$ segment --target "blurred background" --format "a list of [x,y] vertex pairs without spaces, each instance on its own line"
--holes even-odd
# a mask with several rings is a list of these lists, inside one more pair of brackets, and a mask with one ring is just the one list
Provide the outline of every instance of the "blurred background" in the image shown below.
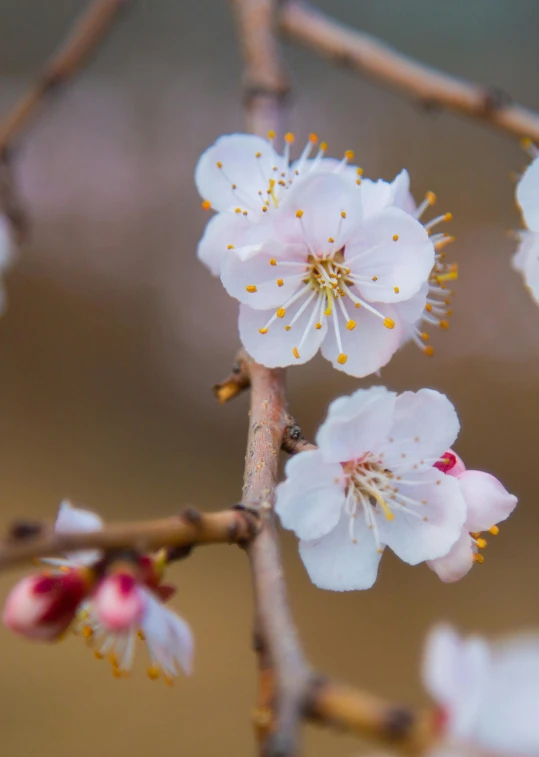
[[[237,501],[241,491],[248,397],[218,408],[211,393],[212,384],[227,375],[237,345],[236,304],[196,260],[194,251],[206,221],[192,179],[196,158],[220,133],[241,130],[240,60],[226,3],[216,0],[136,2],[81,77],[44,110],[27,135],[17,161],[17,181],[32,222],[32,236],[7,278],[8,310],[0,321],[0,520],[5,525],[15,516],[54,517],[60,499],[67,496],[113,520],[168,515],[189,504],[210,511]],[[293,612],[311,660],[328,673],[389,697],[413,703],[424,701],[418,668],[425,631],[437,620],[449,620],[463,629],[496,634],[539,626],[537,469],[535,430],[539,422],[539,313],[510,264],[514,246],[505,229],[519,227],[511,175],[528,161],[515,140],[449,114],[428,115],[404,99],[320,61],[308,52],[285,46],[295,91],[289,121],[300,143],[312,129],[328,140],[333,156],[353,147],[367,175],[390,179],[405,165],[418,199],[429,189],[437,192],[440,211],[452,210],[457,243],[449,251],[461,268],[450,331],[435,335],[436,357],[427,359],[413,346],[406,347],[382,373],[381,381],[396,390],[432,387],[447,393],[456,405],[463,425],[457,448],[469,467],[493,471],[520,499],[519,509],[486,548],[486,560],[457,585],[443,585],[425,565],[412,568],[386,553],[375,588],[365,593],[329,594],[312,587],[299,561],[294,537],[284,534],[285,564]],[[255,661],[250,651],[251,595],[245,556],[233,546],[199,550],[171,572],[180,589],[173,604],[192,625],[197,644],[194,676],[170,688],[146,678],[143,647],[131,677],[116,681],[76,637],[49,647],[29,644],[0,629],[0,728],[3,756],[106,757],[166,757],[178,749],[184,754],[252,754],[250,718],[255,686]],[[454,0],[451,4],[426,0],[319,0],[319,6],[430,64],[504,90],[528,106],[539,108],[537,88],[539,4],[534,0]],[[0,7],[0,106],[4,113],[29,84],[85,3],[74,0],[2,0]],[[291,409],[308,435],[314,434],[330,400],[359,386],[320,358],[289,373]],[[356,739],[309,728],[305,752],[313,756],[358,754]],[[19,573],[0,576],[2,599]]]

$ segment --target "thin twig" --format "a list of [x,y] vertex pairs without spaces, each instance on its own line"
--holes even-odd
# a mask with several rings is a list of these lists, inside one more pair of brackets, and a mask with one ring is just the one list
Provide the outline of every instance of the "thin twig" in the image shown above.
[[73,78],[90,57],[112,27],[120,12],[129,4],[130,0],[94,0],[76,22],[64,42],[26,93],[19,99],[8,113],[0,122],[0,164],[3,174],[3,190],[0,194],[0,208],[12,224],[16,240],[20,242],[26,233],[27,227],[25,215],[12,184],[9,161],[9,157],[14,149],[14,142],[45,100]]
[[246,545],[256,534],[260,525],[257,515],[245,509],[236,508],[215,513],[203,514],[193,509],[187,509],[175,516],[157,520],[143,522],[108,524],[98,532],[56,533],[49,524],[17,522],[12,528],[9,537],[0,547],[0,569],[11,567],[31,560],[36,557],[50,556],[87,548],[97,548],[106,551],[131,548],[140,551],[154,550],[163,547],[178,547],[222,543],[235,543]]
[[292,40],[302,44],[343,67],[349,68],[382,84],[412,97],[428,108],[446,109],[486,123],[518,137],[527,137],[539,142],[539,114],[512,102],[510,98],[499,89],[482,86],[447,74],[402,54],[374,37],[338,22],[302,0],[284,0],[278,21],[281,31]]
[[300,427],[292,416],[288,415],[287,418],[287,423],[283,437],[282,445],[281,449],[291,455],[310,450],[316,450],[317,446],[305,439],[305,438]]
[[248,357],[244,350],[240,350],[234,362],[230,375],[224,380],[213,387],[214,394],[221,404],[225,404],[250,386],[250,379],[247,364]]

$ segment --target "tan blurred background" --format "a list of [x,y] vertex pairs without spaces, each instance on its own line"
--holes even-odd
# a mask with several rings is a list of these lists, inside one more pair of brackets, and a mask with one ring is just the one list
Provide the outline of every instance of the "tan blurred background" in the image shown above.
[[[226,3],[217,0],[139,1],[82,77],[45,110],[28,135],[17,166],[17,178],[33,223],[33,236],[7,280],[9,309],[0,322],[0,511],[3,524],[18,515],[53,517],[60,499],[66,495],[112,519],[164,516],[185,505],[218,510],[240,496],[247,404],[246,396],[222,409],[213,400],[210,385],[227,374],[236,346],[236,305],[196,261],[194,251],[206,220],[191,178],[197,156],[221,133],[241,129],[239,78],[241,67]],[[486,561],[458,585],[445,586],[424,566],[413,568],[386,554],[376,586],[366,593],[330,594],[314,589],[301,566],[293,538],[284,537],[286,568],[294,614],[311,659],[329,673],[399,700],[421,702],[418,667],[423,636],[433,621],[448,619],[465,629],[496,633],[539,625],[537,594],[538,540],[536,429],[539,423],[539,313],[509,265],[514,245],[503,233],[519,224],[509,174],[527,161],[517,144],[504,136],[449,115],[427,116],[407,101],[323,63],[304,51],[286,48],[295,88],[290,125],[302,137],[313,129],[325,137],[334,155],[353,147],[368,175],[390,178],[406,165],[417,197],[436,190],[441,210],[454,211],[455,254],[461,273],[450,332],[436,335],[437,356],[428,360],[410,345],[383,372],[382,381],[394,389],[433,387],[448,393],[459,411],[463,429],[457,447],[469,466],[493,471],[522,499],[518,511],[486,549]],[[234,548],[202,549],[172,572],[180,587],[174,604],[190,623],[197,637],[196,674],[171,688],[146,680],[143,648],[132,677],[119,681],[74,638],[53,647],[32,646],[0,630],[0,754],[4,757],[129,757],[253,753],[249,719],[254,689],[254,662],[250,649],[251,594],[244,554]],[[430,63],[475,80],[498,85],[529,106],[539,108],[537,88],[539,4],[534,0],[355,0],[320,0],[320,6]],[[4,113],[56,45],[83,4],[74,0],[2,0],[0,7],[0,105]],[[319,359],[290,373],[290,406],[308,434],[313,434],[331,399],[359,385]],[[313,757],[357,754],[356,740],[312,729],[304,750]],[[0,577],[2,598],[17,575]]]

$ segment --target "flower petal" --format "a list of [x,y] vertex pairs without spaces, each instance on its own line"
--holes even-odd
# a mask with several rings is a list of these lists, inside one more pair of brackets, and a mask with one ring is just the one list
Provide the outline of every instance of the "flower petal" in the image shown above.
[[361,278],[355,283],[363,298],[371,302],[396,302],[408,299],[417,292],[428,278],[434,264],[434,247],[424,227],[411,216],[398,208],[388,207],[364,220],[347,240],[345,251],[345,260],[354,275]]
[[[257,310],[277,307],[284,304],[290,296],[304,284],[302,276],[306,268],[306,247],[300,244],[285,244],[270,240],[258,246],[252,246],[231,250],[222,264],[221,279],[228,293],[243,303]],[[296,266],[278,266],[281,261],[299,264]]]
[[285,468],[286,480],[277,486],[275,510],[279,517],[284,528],[294,531],[298,538],[309,540],[316,539],[330,532],[338,523],[345,501],[346,478],[340,464],[326,462],[320,450],[304,451],[288,461]]
[[388,467],[394,470],[410,470],[416,465],[433,465],[433,461],[437,460],[451,447],[457,436],[460,426],[454,407],[445,395],[431,389],[422,389],[415,393],[408,391],[401,394],[397,397],[396,409],[390,438],[380,451],[384,452]]
[[[322,345],[322,355],[331,362],[336,369],[348,374],[360,378],[376,372],[388,363],[401,344],[403,335],[402,324],[392,306],[385,304],[376,308],[383,316],[392,320],[395,325],[391,330],[383,325],[383,320],[362,307],[353,311],[352,318],[357,326],[352,330],[348,329],[340,311],[335,306],[334,313],[328,320],[334,317],[339,319],[340,334],[342,351],[337,342],[333,322],[328,324],[327,336]],[[343,353],[348,357],[345,363],[339,362],[338,358]]]
[[467,529],[463,529],[460,537],[455,543],[447,554],[433,560],[427,562],[428,566],[437,574],[442,581],[448,583],[457,581],[464,577],[472,567],[474,563],[473,557],[474,553],[472,543],[472,539]]
[[490,651],[488,645],[481,638],[472,636],[464,641],[450,626],[436,626],[428,636],[425,648],[423,664],[423,681],[426,688],[437,702],[443,707],[449,718],[448,729],[451,736],[465,738],[470,735],[488,684],[490,668]]
[[193,640],[189,626],[172,611],[167,608],[150,592],[146,590],[146,611],[141,623],[141,628],[145,636],[149,653],[153,660],[157,662],[167,675],[177,675],[176,665],[176,660],[187,674],[191,672],[192,666]]
[[[265,199],[269,180],[272,176],[283,171],[285,167],[283,158],[276,153],[268,141],[258,136],[246,134],[231,134],[222,136],[209,148],[200,157],[195,170],[195,183],[202,198],[209,201],[215,210],[224,211],[237,207],[257,215],[261,214],[262,201],[258,193],[262,192]],[[277,167],[277,171],[273,171],[273,166]]]
[[[90,511],[74,507],[69,501],[65,500],[60,504],[58,515],[55,523],[54,530],[59,533],[84,532],[89,532],[101,530],[103,526],[103,521],[98,515]],[[69,561],[76,564],[88,565],[100,559],[102,553],[98,550],[81,550],[83,551],[71,552],[67,554]]]
[[209,220],[197,248],[197,256],[207,267],[213,275],[218,276],[221,270],[222,261],[228,256],[229,246],[240,247],[243,243],[247,227],[251,225],[242,215],[230,212],[219,213]]
[[506,519],[513,511],[518,501],[516,497],[508,492],[498,479],[486,472],[469,470],[457,477],[467,506],[467,513],[466,528],[472,532],[478,532],[490,529],[494,525]]
[[523,274],[525,284],[536,303],[539,303],[539,232],[521,232],[521,241],[517,252],[513,258],[513,268]]
[[344,177],[337,174],[315,172],[294,186],[282,201],[282,206],[279,210],[279,222],[276,226],[276,230],[282,240],[291,242],[305,240],[312,253],[327,254],[341,248],[353,232],[362,217],[361,199],[358,186],[353,186]]
[[313,583],[320,588],[336,591],[345,591],[367,589],[374,585],[381,556],[377,549],[372,534],[362,519],[358,518],[355,524],[355,543],[351,538],[349,531],[349,517],[343,515],[335,529],[320,539],[300,542],[299,549],[302,560]]
[[[307,299],[308,294],[288,308],[285,317],[275,319],[268,329],[267,333],[261,334],[260,329],[264,329],[275,312],[274,310],[256,310],[244,304],[240,305],[239,320],[239,332],[243,346],[256,361],[268,367],[282,367],[293,364],[303,364],[312,358],[318,350],[327,330],[327,324],[323,321],[320,329],[315,329],[315,322],[309,325],[315,306],[316,299],[306,308],[289,330],[285,330]],[[298,349],[299,359],[293,352],[294,348]]]
[[522,212],[525,223],[530,230],[539,231],[539,158],[536,158],[526,169],[517,185],[516,192],[516,198]]
[[388,391],[385,387],[376,386],[369,389],[359,389],[350,396],[338,398],[330,404],[326,421],[322,425],[317,433],[316,440],[325,461],[332,463],[345,462],[356,459],[376,448],[380,441],[386,438],[390,428],[396,400],[396,393]]
[[[466,505],[457,480],[432,468],[417,474],[407,474],[407,479],[415,480],[413,484],[396,483],[397,494],[414,500],[418,505],[407,505],[409,512],[393,509],[394,519],[389,521],[378,508],[374,511],[381,541],[391,548],[400,559],[412,565],[446,555],[461,535],[466,516]],[[387,503],[391,507],[391,499]]]

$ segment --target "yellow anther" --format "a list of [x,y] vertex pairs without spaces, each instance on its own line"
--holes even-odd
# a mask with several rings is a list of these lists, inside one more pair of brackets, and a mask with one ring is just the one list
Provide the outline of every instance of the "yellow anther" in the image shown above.
[[250,293],[254,293],[257,292],[257,288],[256,285],[247,285],[246,287],[246,291]]
[[270,265],[275,266],[277,265],[277,262],[275,258],[271,258],[269,262],[270,262]]
[[114,668],[118,668],[119,666],[118,660],[115,654],[113,653],[111,653],[108,658],[110,663]]
[[312,132],[313,133],[310,133],[308,138],[309,140],[312,144],[316,144],[318,141],[318,136],[316,133]]
[[525,137],[521,139],[520,143],[522,148],[527,151],[528,150],[534,145],[532,141],[529,137]]
[[264,212],[267,212],[268,208],[265,204],[262,208],[263,213]]
[[234,249],[234,246],[231,244],[230,243],[227,247],[228,250],[230,250]]
[[318,322],[315,324],[315,328],[318,330],[320,330],[322,328],[322,324],[319,322]]
[[59,565],[59,571],[63,573],[69,573],[70,569],[69,567],[65,565],[61,565],[60,567]]
[[342,365],[344,365],[347,361],[348,358],[346,354],[342,353],[340,353],[337,358],[337,362]]
[[94,657],[99,660],[103,660],[104,659],[104,655],[99,651],[98,650],[94,650]]
[[425,198],[429,204],[429,205],[433,205],[437,203],[437,198],[434,192],[430,191],[426,192]]
[[144,633],[140,628],[137,633],[138,638],[142,641],[146,641],[146,637]]
[[285,327],[284,327],[286,331],[290,331],[291,327],[290,325],[285,325]]
[[355,308],[358,309],[360,308],[360,303],[355,303]]
[[255,157],[260,158],[262,154],[261,152],[257,152],[256,154],[255,152]]
[[269,130],[267,134],[268,139],[272,140],[273,139],[275,138],[275,133],[273,130]]
[[484,556],[481,554],[478,553],[473,555],[473,561],[479,564],[483,564],[484,562]]
[[449,322],[446,320],[441,320],[440,323],[440,327],[444,329],[448,329],[449,327]]
[[329,237],[328,240],[329,243],[333,244],[335,240],[333,239],[335,238]]
[[362,176],[364,172],[362,168],[358,167],[356,170],[356,173],[360,176]]
[[294,134],[291,132],[289,132],[284,135],[284,139],[287,143],[291,144],[294,142],[295,138]]
[[270,189],[273,189],[275,185],[276,182],[275,179],[270,179],[269,182]]
[[391,319],[387,317],[385,318],[384,319],[383,324],[386,328],[391,329],[393,329],[395,326],[395,322]]
[[353,160],[355,156],[355,154],[353,150],[346,150],[344,154],[344,157],[348,160]]
[[347,321],[346,328],[351,331],[352,330],[356,327],[356,322],[353,320],[351,319]]
[[436,281],[439,283],[450,280],[454,280],[458,279],[458,266],[455,264],[451,266],[451,270],[447,273],[441,274],[435,276]]
[[297,347],[294,347],[292,351],[293,356],[297,359],[301,358]]
[[373,282],[375,282],[379,279],[378,278],[377,276],[373,276],[372,279]]
[[343,219],[346,218],[346,213],[345,211],[341,211],[341,216]]
[[498,535],[499,533],[499,527],[495,525],[489,529],[489,533],[490,533],[493,535]]
[[434,354],[434,349],[431,345],[427,345],[429,346],[426,346],[424,351],[427,356],[433,356]]
[[448,222],[453,220],[453,216],[451,212],[449,212],[444,215],[444,221]]
[[394,287],[394,291],[397,295],[400,291],[400,290],[398,286],[396,286]]
[[328,149],[328,145],[327,142],[324,141],[320,143],[320,149],[323,153],[324,152]]
[[246,216],[248,215],[248,211],[243,211],[243,215]]
[[427,311],[428,312],[432,312],[432,305],[430,303],[426,303],[425,308]]
[[398,234],[394,234],[392,238],[394,242],[395,241],[398,241],[399,237],[399,235]]
[[201,204],[202,209],[207,211],[211,209],[211,202],[208,200],[204,200]]
[[361,180],[360,179],[356,179],[356,185],[360,186],[359,185],[361,184]]
[[82,636],[86,639],[91,639],[93,636],[93,631],[91,627],[87,625],[83,627],[82,632]]
[[282,318],[285,316],[286,312],[287,311],[283,308],[281,307],[277,309],[276,314],[277,317]]
[[268,328],[266,327],[261,327],[263,328],[259,328],[259,333],[263,335],[268,333]]
[[427,332],[422,332],[421,334],[421,338],[425,341],[427,341],[429,340],[429,336]]
[[152,680],[155,680],[159,678],[160,672],[159,668],[157,666],[153,665],[147,669],[147,673],[148,677]]
[[277,284],[280,288],[281,287],[284,285],[284,280],[282,278],[278,278],[280,279],[277,279]]
[[216,165],[220,170],[222,167],[222,162],[218,161],[217,160]]
[[237,207],[235,209],[235,213],[239,213],[237,214],[241,213],[241,208]]
[[303,217],[304,211],[300,209],[299,208],[296,212],[296,217],[300,219]]
[[237,185],[233,183],[232,182],[231,187],[233,190],[237,189]]
[[479,549],[484,549],[487,545],[487,544],[486,540],[482,538],[478,538],[477,540],[476,538],[476,544]]

